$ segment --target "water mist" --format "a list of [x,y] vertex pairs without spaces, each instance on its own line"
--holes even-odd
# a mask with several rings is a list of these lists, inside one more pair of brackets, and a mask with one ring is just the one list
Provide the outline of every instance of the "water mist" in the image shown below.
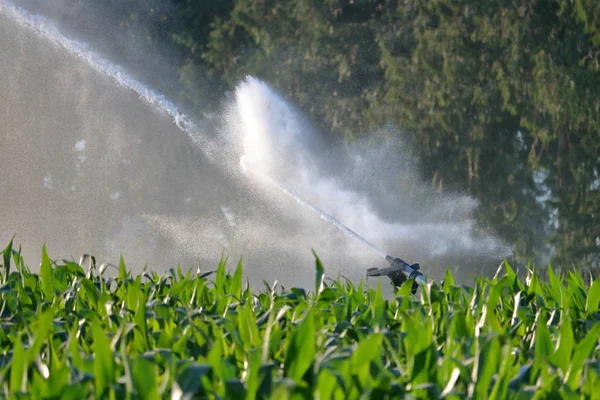
[[401,133],[385,127],[383,139],[331,147],[323,142],[318,131],[310,127],[300,113],[263,81],[250,77],[239,84],[219,123],[183,114],[177,105],[114,63],[97,55],[88,45],[67,37],[48,20],[0,0],[0,18],[9,19],[20,28],[16,30],[6,26],[0,47],[13,56],[0,60],[0,88],[8,97],[0,116],[4,129],[0,134],[0,144],[12,148],[0,165],[13,173],[0,176],[0,185],[10,188],[0,202],[0,216],[10,237],[13,233],[36,254],[41,242],[48,242],[50,253],[66,258],[93,250],[100,260],[117,262],[120,251],[134,271],[149,263],[149,268],[162,270],[181,262],[183,267],[213,268],[223,252],[235,260],[243,256],[246,274],[252,283],[277,280],[287,285],[311,286],[314,280],[312,248],[317,251],[332,278],[339,273],[353,279],[363,278],[367,267],[380,266],[385,253],[420,263],[434,277],[449,265],[495,266],[508,250],[491,235],[473,233],[476,226],[470,214],[478,204],[466,196],[442,196],[422,184]]

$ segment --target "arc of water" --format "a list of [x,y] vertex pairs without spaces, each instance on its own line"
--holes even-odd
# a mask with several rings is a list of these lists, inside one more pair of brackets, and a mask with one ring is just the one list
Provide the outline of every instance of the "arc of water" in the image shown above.
[[346,226],[338,220],[321,209],[312,203],[263,174],[257,172],[251,168],[242,160],[241,162],[244,171],[250,171],[264,182],[276,188],[303,206],[311,210],[320,216],[320,218],[332,224],[346,234],[358,240],[367,246],[371,250],[384,259],[386,258],[386,254],[382,252],[361,236]]
[[[88,49],[87,44],[71,39],[65,36],[43,16],[33,14],[7,0],[0,0],[0,13],[5,12],[17,23],[30,29],[50,42],[64,49],[74,56],[86,62],[92,67],[101,73],[113,79],[121,86],[137,93],[140,98],[157,109],[170,115],[179,129],[186,133],[204,152],[208,157],[212,152],[214,145],[201,135],[199,128],[190,118],[179,110],[176,105],[163,95],[156,92],[131,76],[122,68]],[[274,181],[253,171],[261,179],[319,215],[321,219],[329,222],[348,235],[357,239],[385,260],[386,255],[366,240],[336,219],[323,211],[313,204]]]
[[138,94],[140,98],[158,110],[171,116],[177,127],[188,135],[204,152],[208,157],[212,152],[214,145],[204,138],[198,126],[185,114],[180,111],[175,104],[163,95],[158,93],[134,78],[121,67],[101,57],[89,49],[87,44],[66,37],[46,18],[40,15],[35,15],[7,0],[0,0],[0,13],[4,12],[20,25],[30,29],[50,42],[64,49],[74,56],[86,62],[97,71],[111,78],[121,86]]

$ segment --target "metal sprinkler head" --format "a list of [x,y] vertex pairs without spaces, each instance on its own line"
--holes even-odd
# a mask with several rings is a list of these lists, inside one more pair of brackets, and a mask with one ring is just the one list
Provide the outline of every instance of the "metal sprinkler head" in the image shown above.
[[381,269],[377,268],[373,268],[367,269],[367,276],[388,276],[391,280],[395,287],[399,287],[407,281],[414,278],[414,280],[411,292],[415,294],[419,286],[426,283],[424,275],[420,271],[419,263],[411,265],[399,258],[387,255],[385,260],[390,263],[390,267]]

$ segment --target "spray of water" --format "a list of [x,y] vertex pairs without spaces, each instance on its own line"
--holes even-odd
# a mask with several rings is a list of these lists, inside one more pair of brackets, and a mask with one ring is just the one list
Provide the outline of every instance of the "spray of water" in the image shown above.
[[[338,259],[345,275],[352,275],[347,269],[350,264],[363,276],[365,262],[372,262],[355,244],[357,238],[379,256],[385,256],[378,248],[384,248],[395,254],[424,263],[426,259],[455,256],[460,260],[478,253],[494,259],[505,254],[505,248],[492,236],[475,237],[470,233],[474,225],[469,215],[475,203],[463,197],[450,199],[431,196],[410,197],[421,189],[417,183],[398,191],[397,174],[412,177],[412,173],[394,162],[399,158],[385,146],[368,146],[367,153],[354,149],[346,154],[341,150],[334,160],[329,158],[330,152],[318,145],[318,134],[303,124],[294,109],[263,82],[250,78],[238,85],[234,102],[224,113],[225,128],[220,142],[211,139],[170,101],[133,78],[121,68],[91,51],[86,44],[65,37],[43,17],[33,15],[5,0],[0,0],[0,12],[83,61],[124,88],[134,91],[147,104],[172,117],[175,124],[214,162],[219,155],[218,166],[225,172],[241,175],[238,162],[240,155],[253,171],[267,177],[277,192],[289,196],[328,222],[327,226],[304,215],[296,204],[285,204],[275,201],[271,193],[261,189],[255,197],[248,196],[244,184],[224,189],[228,203],[224,203],[222,197],[214,196],[213,186],[189,190],[207,204],[218,203],[218,214],[210,218],[194,218],[194,213],[175,217],[165,212],[146,212],[146,221],[177,243],[177,247],[196,255],[213,244],[215,234],[231,254],[234,250],[242,254],[254,253],[255,265],[269,265],[266,269],[283,265],[307,265],[305,256],[309,247],[317,247],[321,256],[330,266]],[[276,217],[263,204],[271,201],[282,211]],[[334,171],[341,158],[345,166],[341,174]],[[304,274],[299,268],[288,268],[286,276],[291,273]],[[374,243],[368,242],[346,226],[351,226]],[[222,186],[229,185],[216,176],[213,181]],[[342,230],[346,235],[334,235],[336,228]],[[221,244],[212,250],[221,252]],[[227,211],[222,211],[220,205],[226,205]],[[235,230],[231,225],[231,220],[236,221]]]
[[[477,227],[471,215],[477,203],[466,196],[443,196],[427,189],[425,184],[420,184],[414,171],[409,168],[397,150],[386,144],[340,149],[334,155],[319,144],[311,147],[319,139],[310,128],[299,122],[298,113],[265,83],[251,76],[237,86],[236,101],[229,111],[230,129],[243,145],[241,161],[242,169],[259,176],[261,180],[315,213],[350,237],[359,240],[380,257],[386,257],[378,248],[390,249],[390,253],[426,262],[437,258],[463,260],[476,257],[494,259],[504,257],[510,250],[493,236],[484,234],[475,235],[474,231]],[[346,226],[351,226],[366,237],[375,238],[376,246]],[[357,251],[349,240],[346,249],[356,255]],[[314,204],[324,205],[336,212],[330,214]],[[399,187],[398,177],[402,177],[408,188]],[[339,163],[344,165],[340,172]]]
[[49,21],[45,17],[33,14],[7,0],[0,0],[0,13],[5,13],[17,23],[30,29],[53,44],[62,48],[74,56],[86,62],[102,74],[112,79],[122,87],[133,91],[138,94],[141,99],[158,110],[167,114],[173,118],[173,122],[184,132],[208,155],[212,155],[216,148],[213,142],[210,142],[192,119],[180,111],[177,106],[163,95],[156,92],[131,76],[121,67],[101,57],[88,48],[87,44],[72,39],[65,36]]
[[386,254],[377,249],[376,247],[361,236],[346,226],[336,219],[325,212],[309,201],[303,198],[299,195],[284,187],[268,177],[255,171],[247,164],[246,160],[242,156],[241,163],[243,170],[251,172],[266,183],[276,188],[288,196],[292,198],[299,204],[309,209],[319,215],[321,219],[330,223],[349,236],[358,240],[367,246],[371,250],[384,259],[386,258]]

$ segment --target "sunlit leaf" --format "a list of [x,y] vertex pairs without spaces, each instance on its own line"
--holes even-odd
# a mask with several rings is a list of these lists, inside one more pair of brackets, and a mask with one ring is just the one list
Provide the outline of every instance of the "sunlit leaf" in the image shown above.
[[586,302],[586,312],[591,313],[597,312],[599,308],[600,302],[600,279],[596,279],[592,284],[588,290]]
[[40,272],[42,291],[46,299],[52,299],[54,294],[53,289],[52,283],[53,273],[52,262],[48,256],[45,244],[42,249],[42,258],[40,266]]
[[26,390],[27,376],[27,370],[28,366],[26,362],[25,350],[24,350],[20,336],[18,336],[14,345],[10,369],[10,390],[14,393],[24,391]]
[[92,327],[94,343],[94,364],[95,386],[95,393],[97,398],[103,397],[107,392],[113,382],[115,369],[114,362],[113,353],[111,349],[109,341],[103,330],[100,322],[95,317],[92,321]]
[[314,310],[311,309],[306,316],[300,325],[292,335],[285,359],[284,370],[284,375],[295,380],[300,380],[306,372],[313,362],[316,349],[314,317]]

